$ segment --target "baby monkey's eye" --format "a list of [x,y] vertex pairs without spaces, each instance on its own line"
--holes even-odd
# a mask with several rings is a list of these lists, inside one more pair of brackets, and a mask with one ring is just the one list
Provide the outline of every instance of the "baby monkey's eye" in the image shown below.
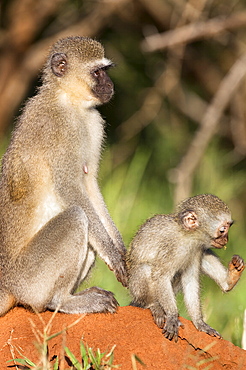
[[93,73],[95,77],[98,77],[100,74],[100,70],[98,69],[99,70],[95,70]]
[[219,230],[219,231],[222,235],[226,230],[227,228],[224,226],[222,226]]

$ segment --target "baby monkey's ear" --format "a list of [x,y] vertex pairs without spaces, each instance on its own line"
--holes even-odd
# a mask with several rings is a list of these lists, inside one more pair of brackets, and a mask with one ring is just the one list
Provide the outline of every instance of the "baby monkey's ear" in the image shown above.
[[181,214],[181,220],[183,224],[184,227],[188,230],[194,230],[198,228],[199,226],[197,215],[194,211],[186,211]]

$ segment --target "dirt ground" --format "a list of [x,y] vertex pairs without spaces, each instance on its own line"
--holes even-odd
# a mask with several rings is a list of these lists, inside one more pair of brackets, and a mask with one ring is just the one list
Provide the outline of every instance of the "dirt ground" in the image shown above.
[[[186,369],[246,369],[246,352],[227,341],[211,337],[196,330],[191,322],[181,318],[184,328],[180,329],[178,343],[171,342],[163,337],[161,330],[154,323],[150,311],[134,307],[120,307],[116,314],[106,314],[72,315],[57,313],[51,323],[50,334],[54,334],[66,328],[80,318],[82,319],[49,342],[49,356],[50,360],[55,355],[62,359],[63,355],[62,348],[66,345],[80,360],[80,343],[81,339],[95,350],[99,348],[101,352],[108,351],[115,345],[114,356],[114,365],[121,365],[118,369],[127,370],[133,370],[132,358],[135,354],[141,359],[145,366],[137,362],[137,369],[161,369],[165,370]],[[8,369],[13,363],[5,363],[13,358],[21,358],[20,352],[29,359],[37,363],[39,358],[39,354],[36,344],[39,331],[43,334],[44,328],[52,317],[53,312],[47,312],[37,315],[19,307],[12,310],[4,317],[0,318],[0,369]],[[60,368],[66,369],[70,367],[65,359]]]

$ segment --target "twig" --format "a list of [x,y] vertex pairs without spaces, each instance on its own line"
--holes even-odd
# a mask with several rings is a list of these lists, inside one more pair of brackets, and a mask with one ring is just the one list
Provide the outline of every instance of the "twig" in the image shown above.
[[205,38],[211,38],[219,34],[219,33],[241,27],[246,25],[246,12],[239,12],[241,13],[236,13],[230,17],[226,18],[217,17],[213,19],[206,21],[195,22],[163,33],[153,35],[146,37],[142,44],[142,49],[147,52],[151,52],[162,49],[174,47],[176,45],[180,44],[193,42],[193,41]]
[[202,119],[200,128],[197,132],[187,152],[179,164],[172,172],[172,181],[176,183],[175,196],[175,200],[176,202],[190,195],[193,176],[196,169],[201,160],[204,153],[217,128],[220,118],[222,114],[246,73],[246,54],[245,54],[236,61],[222,81],[211,103],[208,107]]

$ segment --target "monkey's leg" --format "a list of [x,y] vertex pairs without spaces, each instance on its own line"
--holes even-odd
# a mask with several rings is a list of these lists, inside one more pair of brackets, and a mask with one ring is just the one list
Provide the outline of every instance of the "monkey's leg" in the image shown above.
[[[166,315],[164,310],[157,300],[156,302],[152,303],[154,304],[150,307],[154,320],[158,327],[163,328],[166,320]],[[176,296],[176,295],[181,289],[182,288],[180,278],[180,274],[176,274],[173,279],[172,282],[172,286],[174,295]]]
[[129,277],[129,289],[131,294],[133,298],[132,302],[129,304],[132,306],[146,308],[148,308],[152,302],[152,298],[150,288],[151,282],[150,284],[151,278],[151,268],[147,264],[144,264],[134,267],[133,266],[129,272],[130,279]]
[[58,311],[65,313],[76,314],[81,313],[85,313],[108,312],[113,313],[117,310],[118,303],[114,297],[113,293],[105,290],[98,287],[92,287],[77,293],[73,295],[67,295],[67,297],[63,298],[61,303],[59,301],[59,297],[55,296],[53,300],[46,307],[54,311],[58,306]]
[[0,289],[0,316],[2,316],[8,312],[15,304],[16,302],[14,296],[8,292],[1,288]]
[[195,263],[198,261],[193,261],[193,265],[189,268],[184,271],[181,277],[182,288],[183,290],[185,303],[189,314],[195,327],[200,331],[206,332],[208,334],[216,337],[221,338],[220,334],[203,321],[201,307],[200,303],[199,272],[199,263]]
[[20,303],[31,306],[37,311],[41,311],[47,308],[59,310],[68,313],[80,313],[114,311],[117,305],[112,293],[98,289],[92,288],[73,296],[72,293],[76,288],[83,274],[84,268],[89,269],[88,262],[89,251],[88,246],[88,221],[83,209],[77,206],[72,206],[49,221],[37,234],[31,242],[25,249],[17,261],[16,266],[16,273],[18,278],[13,288],[13,294]]
[[163,328],[165,320],[165,313],[158,301],[155,301],[155,294],[156,288],[154,288],[154,282],[151,281],[151,267],[146,264],[142,264],[142,265],[135,267],[130,270],[129,289],[131,294],[134,298],[130,304],[132,306],[144,308],[150,308],[154,320],[158,327]]
[[[166,315],[164,310],[157,300],[156,302],[154,302],[150,308],[151,311],[153,316],[154,320],[158,327],[163,328],[166,320]],[[182,288],[180,278],[180,274],[176,274],[172,281],[172,286],[174,295],[176,296],[176,295],[181,289]],[[180,326],[183,324],[179,323],[179,327]]]
[[228,269],[225,268],[218,258],[211,250],[204,251],[202,262],[202,271],[214,280],[217,281],[216,282],[224,292],[230,291],[236,284],[240,278],[243,271],[245,267],[244,261],[239,255],[234,255],[228,265]]

